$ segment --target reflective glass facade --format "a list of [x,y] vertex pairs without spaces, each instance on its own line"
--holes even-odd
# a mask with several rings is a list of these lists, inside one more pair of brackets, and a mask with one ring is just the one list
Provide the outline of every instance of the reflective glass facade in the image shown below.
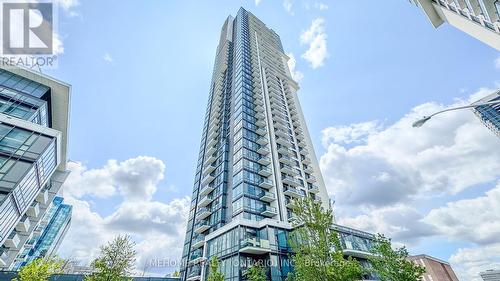
[[36,228],[32,237],[26,243],[16,259],[12,270],[17,270],[21,267],[38,258],[49,256],[56,252],[58,247],[67,231],[71,223],[72,205],[63,204],[63,197],[55,196],[47,211],[44,215],[41,221]]
[[[54,94],[51,84],[59,90],[66,87],[57,82],[28,71],[18,70],[18,74],[0,68],[0,269],[8,270],[20,266],[15,261],[20,257],[26,257],[30,243],[44,231],[47,224],[42,223],[47,215],[43,215],[51,209],[51,203],[67,175],[61,157],[62,152],[66,145],[62,143],[62,132],[52,129],[53,120],[50,113],[58,110],[51,109]],[[66,92],[61,94],[69,95],[69,85]],[[39,82],[43,80],[47,81],[47,85]],[[67,122],[67,118],[57,122]]]
[[290,249],[287,243],[287,237],[292,229],[293,216],[289,204],[295,198],[309,197],[321,203],[325,209],[331,206],[297,96],[298,84],[292,79],[287,64],[288,58],[284,52],[279,36],[252,14],[241,8],[235,17],[229,16],[223,25],[217,50],[209,93],[209,98],[196,173],[182,259],[181,276],[182,280],[204,280],[208,273],[206,261],[213,256],[219,257],[226,280],[242,280],[246,266],[257,259],[271,264],[268,268],[268,277],[272,280],[284,280],[291,268],[289,260]]
[[[495,104],[483,105],[475,107],[473,111],[479,118],[484,125],[493,132],[500,138],[500,102]],[[496,101],[500,101],[500,91],[499,91],[482,99],[477,103],[491,102]]]

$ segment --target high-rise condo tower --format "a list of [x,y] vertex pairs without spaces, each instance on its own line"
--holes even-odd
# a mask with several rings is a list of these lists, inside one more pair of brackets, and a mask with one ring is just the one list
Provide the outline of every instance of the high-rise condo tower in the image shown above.
[[[70,86],[41,74],[24,69],[10,68],[0,70],[0,270],[18,269],[33,257],[40,257],[54,249],[64,233],[65,227],[57,227],[50,223],[52,215],[45,214],[53,210],[53,200],[67,176],[66,165],[66,153],[69,119]],[[46,231],[56,236],[52,239],[44,235]]]
[[[289,206],[294,198],[309,197],[321,203],[324,208],[331,208],[331,203],[321,173],[297,95],[299,87],[292,77],[287,64],[288,58],[283,49],[280,37],[255,16],[241,8],[236,17],[229,16],[223,25],[217,50],[210,88],[203,132],[182,259],[181,276],[182,280],[206,280],[206,261],[213,256],[218,256],[226,280],[241,280],[246,264],[254,260],[266,260],[269,265],[268,276],[273,280],[284,280],[290,271],[288,236],[294,219]],[[350,229],[338,227],[340,232],[348,233]]]

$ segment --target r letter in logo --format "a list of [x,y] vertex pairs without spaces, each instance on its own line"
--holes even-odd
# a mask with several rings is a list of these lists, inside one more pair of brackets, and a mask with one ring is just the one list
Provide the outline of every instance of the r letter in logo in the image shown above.
[[23,3],[2,1],[3,47],[2,55],[44,55],[53,54],[53,7],[52,3],[28,2]]

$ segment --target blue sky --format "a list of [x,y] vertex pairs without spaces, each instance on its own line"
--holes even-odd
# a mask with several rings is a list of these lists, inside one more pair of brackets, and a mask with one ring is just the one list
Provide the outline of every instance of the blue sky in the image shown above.
[[[71,123],[69,155],[74,173],[66,189],[68,200],[76,205],[73,229],[60,254],[79,258],[95,254],[95,244],[121,231],[131,233],[138,241],[140,250],[151,251],[158,235],[135,230],[150,220],[170,219],[168,227],[180,229],[176,232],[161,235],[166,247],[178,247],[183,238],[183,223],[192,186],[215,51],[222,23],[229,14],[235,15],[241,5],[252,12],[280,35],[286,52],[294,54],[297,70],[303,74],[299,97],[329,190],[337,200],[337,217],[340,221],[375,232],[383,230],[405,244],[415,253],[428,253],[456,264],[463,278],[475,278],[476,262],[465,259],[467,251],[479,251],[487,246],[500,247],[500,241],[476,241],[453,227],[435,227],[441,214],[451,214],[464,204],[446,205],[460,200],[486,198],[485,192],[493,190],[500,177],[497,155],[500,142],[468,112],[451,114],[419,132],[404,125],[421,114],[469,100],[498,87],[500,72],[494,61],[500,56],[497,51],[446,24],[435,30],[420,10],[404,0],[368,1],[260,0],[258,4],[252,0],[190,1],[88,1],[64,0],[61,6],[58,31],[65,51],[59,55],[59,67],[47,73],[72,85]],[[328,55],[321,66],[314,68],[301,56],[310,48],[299,39],[315,19],[323,19],[322,32],[325,36]],[[384,189],[372,181],[353,181],[354,175],[388,181],[386,185],[419,186],[407,192],[411,195],[386,200],[356,197],[356,191]],[[129,189],[149,188],[140,202],[159,208],[132,221],[125,220],[128,200],[139,200]],[[418,169],[420,164],[437,162],[444,165],[436,169],[464,176],[463,180]],[[401,224],[402,218],[392,220],[394,213],[407,214],[404,219],[422,222],[418,230]],[[93,226],[96,234],[107,230],[110,234],[94,240],[80,232]],[[491,169],[470,172],[477,156]],[[381,156],[384,145],[394,145],[398,154]],[[500,256],[490,255],[481,264],[499,262]],[[481,158],[486,148],[497,149],[494,154]],[[82,245],[77,250],[69,247],[75,240]],[[78,222],[94,220],[94,224],[78,226]],[[173,258],[180,250],[169,250]],[[109,228],[116,223],[124,227]],[[408,159],[403,164],[398,157]]]

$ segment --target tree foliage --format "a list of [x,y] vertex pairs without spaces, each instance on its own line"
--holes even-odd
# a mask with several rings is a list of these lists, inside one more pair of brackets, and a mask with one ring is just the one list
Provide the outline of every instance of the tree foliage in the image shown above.
[[209,274],[207,278],[207,281],[224,281],[224,276],[219,270],[219,262],[217,257],[213,256],[211,260],[210,259],[209,270]]
[[332,210],[324,210],[320,203],[316,202],[309,198],[297,200],[292,203],[292,210],[295,217],[295,229],[292,233],[290,241],[294,255],[292,258],[294,265],[294,272],[289,278],[290,280],[301,281],[352,281],[361,279],[363,270],[359,262],[350,257],[345,260],[343,252],[337,233],[331,229],[333,221],[333,214]]
[[91,266],[94,272],[86,278],[86,281],[122,281],[131,274],[134,267],[136,251],[135,250],[135,244],[128,235],[122,236],[120,235],[106,245],[101,247],[100,254],[92,263]]
[[380,234],[378,234],[375,241],[374,245],[371,250],[373,255],[369,259],[372,265],[372,271],[379,276],[381,281],[418,281],[422,280],[422,277],[425,272],[425,268],[413,262],[408,260],[408,252],[404,246],[395,250],[392,247],[391,240]]
[[245,273],[245,277],[250,281],[264,281],[268,280],[265,267],[262,266],[258,264],[254,264],[248,268]]
[[47,257],[49,258],[39,258],[34,260],[25,266],[20,269],[17,279],[12,280],[25,281],[44,281],[49,280],[50,276],[54,274],[58,274],[62,273],[63,261],[55,258]]

